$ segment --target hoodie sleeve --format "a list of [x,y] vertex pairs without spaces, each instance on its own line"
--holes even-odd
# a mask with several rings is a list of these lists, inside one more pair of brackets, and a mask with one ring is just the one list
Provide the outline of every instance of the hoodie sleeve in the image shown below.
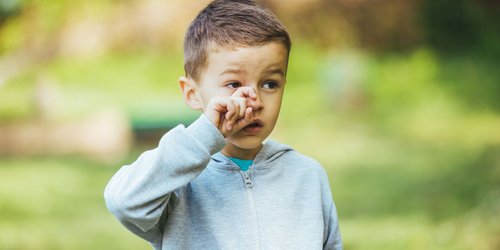
[[169,206],[175,203],[179,197],[178,189],[195,179],[203,170],[210,161],[211,155],[221,150],[224,146],[224,137],[210,121],[202,115],[187,128],[182,125],[177,126],[162,137],[157,148],[145,152],[134,162],[130,165],[123,166],[111,179],[104,192],[104,196],[107,207],[127,229],[155,245],[161,243],[162,235],[160,224],[168,215]]
[[328,250],[343,250],[343,245],[339,228],[337,211],[330,187],[331,187],[328,180],[328,176],[325,170],[322,167],[323,177],[323,189],[324,201],[323,205],[324,217],[325,228],[324,235],[324,242],[323,249]]
[[327,223],[327,228],[326,237],[323,249],[327,250],[341,250],[343,249],[341,236],[338,223],[338,219],[335,205],[333,201],[332,199],[329,215]]

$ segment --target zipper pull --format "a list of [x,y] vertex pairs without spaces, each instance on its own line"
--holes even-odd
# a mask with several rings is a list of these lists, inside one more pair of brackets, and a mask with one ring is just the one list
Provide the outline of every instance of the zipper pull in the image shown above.
[[251,188],[253,187],[253,183],[250,177],[249,171],[247,170],[248,171],[244,171],[243,174],[244,179],[245,183],[245,188]]

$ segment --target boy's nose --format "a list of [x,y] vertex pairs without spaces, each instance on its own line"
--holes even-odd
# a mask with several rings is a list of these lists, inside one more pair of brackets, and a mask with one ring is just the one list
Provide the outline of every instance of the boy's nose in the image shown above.
[[256,111],[262,109],[264,106],[262,101],[258,92],[256,92],[256,96],[258,96],[254,99],[250,98],[247,98],[247,106],[252,107],[253,111]]

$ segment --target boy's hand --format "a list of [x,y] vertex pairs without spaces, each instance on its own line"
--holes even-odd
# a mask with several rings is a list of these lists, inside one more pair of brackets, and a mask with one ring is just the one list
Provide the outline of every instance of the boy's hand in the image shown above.
[[209,120],[213,123],[226,138],[232,135],[249,124],[253,121],[253,108],[247,106],[247,100],[248,98],[256,100],[257,96],[254,89],[250,87],[239,87],[231,96],[223,97],[215,97],[210,100],[205,110],[205,114]]

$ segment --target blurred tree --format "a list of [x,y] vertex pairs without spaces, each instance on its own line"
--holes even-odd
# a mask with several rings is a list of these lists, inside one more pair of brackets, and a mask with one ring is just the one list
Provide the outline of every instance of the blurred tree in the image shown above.
[[489,54],[493,51],[497,54],[500,50],[500,24],[500,2],[493,0],[444,0],[440,1],[426,0],[409,0],[405,1],[389,0],[370,1],[366,0],[302,0],[293,2],[281,0],[261,0],[278,14],[288,27],[295,38],[311,41],[323,47],[358,47],[372,51],[379,52],[409,51],[424,45],[428,45],[438,50],[459,53],[472,50],[479,51],[486,49]]
[[343,0],[338,1],[337,8],[341,9],[347,20],[352,23],[358,37],[360,47],[373,51],[381,52],[394,51],[405,51],[415,48],[421,42],[421,31],[417,21],[419,0],[400,1],[396,0],[368,1],[354,1]]
[[480,30],[479,9],[468,0],[445,0],[439,1],[425,0],[422,9],[422,19],[425,30],[427,42],[432,46],[442,51],[462,51],[469,50],[478,45]]
[[0,0],[0,28],[3,24],[9,17],[17,15],[20,11],[21,6],[22,2],[19,0]]
[[500,2],[496,1],[486,0],[475,1],[469,0],[445,0],[439,1],[425,0],[422,5],[421,14],[422,25],[425,31],[426,42],[431,46],[442,52],[451,53],[479,52],[486,51],[489,53],[493,51],[500,52],[499,46],[500,30],[498,23],[499,19]]
[[359,47],[374,51],[406,50],[411,49],[418,45],[421,40],[421,33],[418,21],[418,13],[420,0],[409,0],[405,1],[391,0],[368,1],[364,0],[338,0],[334,1],[328,0],[305,0],[297,1],[292,4],[281,0],[265,0],[264,2],[280,15],[296,37],[314,42],[319,45],[325,47]]
[[0,0],[0,56],[5,51],[5,47],[4,49],[1,41],[4,34],[3,29],[2,29],[9,18],[19,15],[21,11],[21,1],[17,0]]

